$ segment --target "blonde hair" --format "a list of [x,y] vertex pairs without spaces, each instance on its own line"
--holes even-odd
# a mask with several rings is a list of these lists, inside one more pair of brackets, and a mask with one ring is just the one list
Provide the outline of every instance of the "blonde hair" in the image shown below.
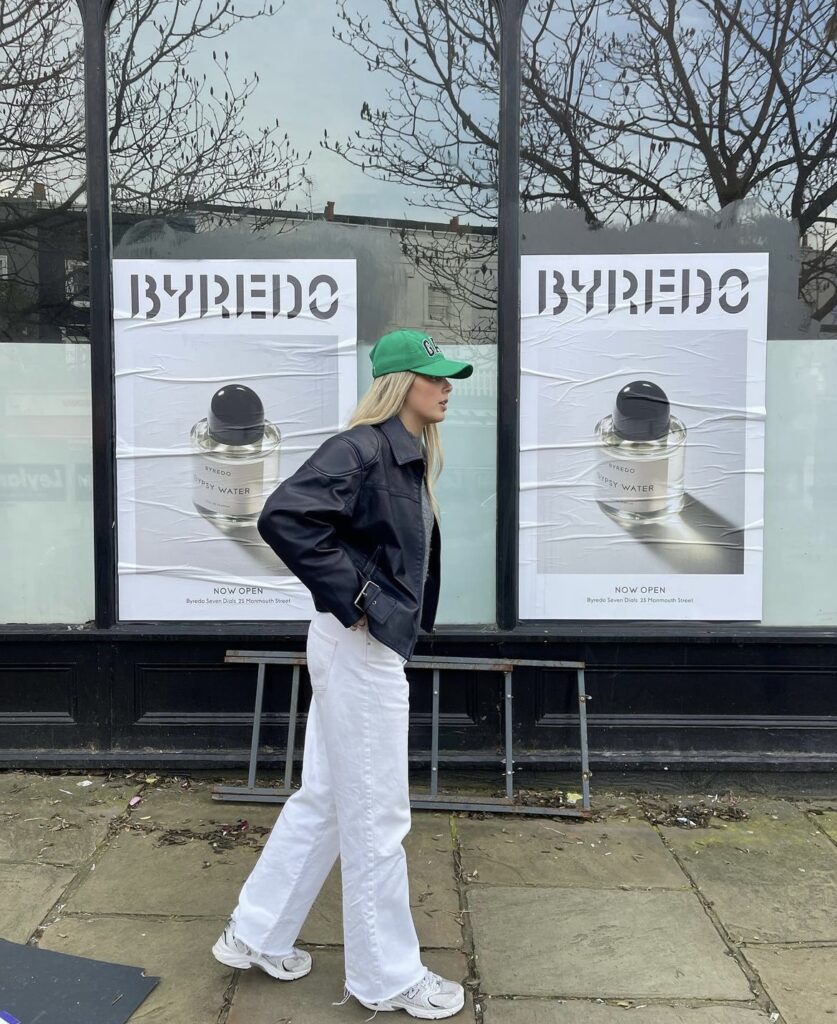
[[[374,379],[370,388],[359,401],[345,429],[360,425],[378,424],[399,413],[416,376],[413,371],[399,371],[385,374]],[[444,467],[444,458],[438,429],[436,423],[429,423],[423,428],[420,445],[427,462],[426,482],[434,514],[440,519],[440,508],[434,492],[434,485]]]

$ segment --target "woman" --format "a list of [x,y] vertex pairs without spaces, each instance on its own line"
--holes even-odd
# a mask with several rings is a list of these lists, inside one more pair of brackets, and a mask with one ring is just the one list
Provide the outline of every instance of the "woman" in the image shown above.
[[459,1013],[464,1004],[463,986],[432,973],[423,964],[410,908],[404,839],[411,825],[408,774],[408,686],[404,666],[413,652],[419,626],[433,630],[439,594],[441,544],[433,482],[443,466],[437,424],[444,420],[453,377],[470,377],[472,365],[446,359],[432,339],[420,331],[402,330],[383,336],[372,349],[373,385],[360,402],[347,429],[328,439],[267,501],[258,523],[259,533],[312,593],[315,609],[307,637],[307,659],[313,694],[306,727],[301,788],[287,800],[224,932],[212,951],[226,965],[247,969],[254,964],[283,981],[301,977],[311,971],[311,955],[293,945],[319,891],[339,854],[342,874],[346,1002],[350,995],[374,1011],[403,1009],[415,1018],[440,1019]]

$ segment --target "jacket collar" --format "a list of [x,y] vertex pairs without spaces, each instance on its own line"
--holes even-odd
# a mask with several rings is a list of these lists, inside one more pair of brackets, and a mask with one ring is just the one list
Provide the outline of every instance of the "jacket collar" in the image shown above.
[[401,465],[414,460],[423,460],[423,456],[417,445],[413,434],[412,436],[405,426],[397,413],[378,425],[387,438],[391,446],[396,462]]

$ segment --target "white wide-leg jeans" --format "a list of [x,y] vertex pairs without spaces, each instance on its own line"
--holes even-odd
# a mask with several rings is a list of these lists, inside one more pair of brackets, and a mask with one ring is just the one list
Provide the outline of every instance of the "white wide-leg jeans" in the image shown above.
[[406,855],[402,843],[411,826],[408,774],[408,684],[401,655],[372,637],[367,628],[347,629],[330,613],[316,611],[309,627],[306,652],[313,693],[305,734],[301,787],[287,799],[255,867],[243,885],[233,917],[235,935],[255,950],[280,956],[290,952],[312,905],[339,854],[341,860],[343,924],[346,991],[368,1003],[388,999],[421,980],[425,971],[410,907]]

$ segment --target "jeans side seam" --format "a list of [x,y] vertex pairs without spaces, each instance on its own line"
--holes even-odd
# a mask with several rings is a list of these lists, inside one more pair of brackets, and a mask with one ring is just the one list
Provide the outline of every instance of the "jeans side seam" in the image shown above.
[[[369,862],[367,876],[367,903],[370,919],[370,945],[374,947],[373,958],[375,966],[376,987],[380,987],[381,980],[382,953],[379,941],[375,900],[375,879],[376,857],[374,826],[374,803],[372,789],[373,768],[372,764],[370,700],[371,687],[365,686],[364,691],[363,717],[364,721],[364,760],[368,783],[366,790],[366,803],[365,814],[367,822],[367,843]],[[368,643],[364,649],[368,652]]]

